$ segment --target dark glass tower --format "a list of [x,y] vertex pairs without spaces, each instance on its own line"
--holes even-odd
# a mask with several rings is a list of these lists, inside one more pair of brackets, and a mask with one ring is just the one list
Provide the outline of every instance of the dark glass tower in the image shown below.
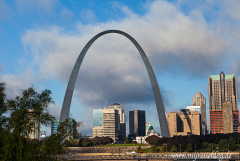
[[141,136],[145,136],[146,130],[146,126],[145,111],[137,110],[133,110],[135,111],[129,111],[129,131],[130,135]]

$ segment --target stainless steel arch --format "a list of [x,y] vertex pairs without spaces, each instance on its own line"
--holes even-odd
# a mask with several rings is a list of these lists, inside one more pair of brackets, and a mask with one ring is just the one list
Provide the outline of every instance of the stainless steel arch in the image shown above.
[[65,95],[63,104],[60,117],[60,122],[62,122],[67,118],[69,117],[70,107],[73,93],[77,77],[79,70],[85,55],[90,47],[93,43],[95,40],[104,35],[110,33],[117,33],[122,35],[128,38],[135,46],[139,52],[143,60],[147,70],[149,76],[153,91],[157,108],[157,109],[162,136],[163,137],[169,137],[169,132],[165,114],[165,110],[164,106],[159,87],[156,77],[149,61],[145,53],[141,47],[133,37],[132,37],[128,34],[122,31],[116,30],[107,30],[98,34],[91,39],[85,46],[81,52],[76,62],[70,77]]

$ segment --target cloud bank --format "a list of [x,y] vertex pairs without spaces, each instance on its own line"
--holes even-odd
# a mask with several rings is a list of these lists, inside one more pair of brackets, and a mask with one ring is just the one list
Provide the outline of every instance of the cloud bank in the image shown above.
[[[86,43],[94,36],[100,32],[110,29],[116,29],[126,32],[136,39],[147,55],[153,67],[155,73],[160,74],[170,72],[181,74],[185,74],[199,77],[210,75],[223,66],[226,60],[233,61],[232,65],[236,70],[240,66],[232,59],[228,59],[235,53],[233,52],[226,54],[232,46],[230,42],[238,43],[239,37],[232,32],[239,32],[236,27],[239,23],[234,26],[230,26],[227,31],[222,18],[228,16],[233,18],[236,22],[240,22],[239,16],[237,16],[235,10],[229,10],[229,6],[226,6],[224,15],[217,15],[217,18],[213,21],[206,20],[201,9],[193,9],[187,15],[179,9],[180,2],[174,3],[163,1],[155,1],[145,5],[146,13],[143,15],[138,15],[125,6],[120,7],[121,11],[125,14],[124,18],[118,21],[111,20],[104,23],[92,23],[96,18],[94,13],[90,10],[83,10],[82,15],[88,14],[91,24],[85,25],[80,22],[76,24],[74,30],[67,30],[59,26],[53,26],[46,28],[34,28],[27,31],[22,35],[22,42],[27,53],[31,53],[34,58],[32,63],[38,68],[37,76],[34,72],[20,78],[17,76],[5,75],[6,81],[10,82],[11,88],[17,89],[30,85],[35,82],[40,82],[34,78],[57,80],[67,84],[69,78],[75,62],[80,52]],[[80,108],[75,107],[70,110],[74,117],[80,116],[80,120],[89,124],[83,130],[89,131],[92,120],[92,109],[99,108],[104,108],[106,100],[108,103],[107,107],[112,103],[117,102],[121,103],[127,111],[135,109],[141,109],[152,115],[153,120],[157,119],[155,104],[150,82],[143,62],[137,50],[131,42],[121,35],[113,34],[108,34],[98,39],[89,50],[85,57],[80,70],[76,84],[74,94],[74,99]],[[170,101],[167,95],[172,92],[159,81],[160,89],[164,98],[165,106],[170,106]],[[74,15],[71,11],[66,10],[61,13],[70,18]],[[46,8],[47,12],[51,12],[52,5]],[[21,11],[24,4],[19,5]],[[236,53],[240,49],[234,48]],[[53,112],[55,116],[60,116],[52,111]],[[11,92],[16,94],[16,90]],[[45,2],[40,5],[44,6]],[[57,105],[59,110],[60,105]]]

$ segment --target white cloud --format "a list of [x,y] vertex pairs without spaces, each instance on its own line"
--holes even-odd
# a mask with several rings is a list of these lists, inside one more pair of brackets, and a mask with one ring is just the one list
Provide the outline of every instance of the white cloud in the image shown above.
[[65,20],[70,20],[74,15],[74,13],[66,8],[63,8],[63,9],[60,14],[61,18]]
[[55,7],[59,2],[59,0],[50,0],[52,1],[46,0],[18,0],[16,1],[16,5],[17,7],[19,12],[22,13],[29,13],[34,14],[39,13],[43,14],[41,13],[53,13],[53,11]]
[[[225,30],[223,21],[217,18],[215,22],[207,22],[201,9],[193,9],[187,15],[180,11],[177,5],[164,1],[156,1],[147,4],[147,10],[146,14],[141,16],[134,13],[128,7],[122,6],[121,8],[126,17],[119,21],[110,21],[103,23],[96,23],[89,25],[77,24],[75,31],[68,31],[57,26],[47,28],[29,30],[23,34],[22,41],[28,52],[33,54],[35,58],[33,63],[39,67],[40,76],[46,79],[55,79],[67,83],[72,69],[80,52],[84,46],[93,36],[102,31],[109,29],[118,29],[126,32],[136,39],[146,53],[156,73],[169,72],[177,70],[180,74],[185,73],[199,76],[212,74],[217,69],[223,65],[223,60],[232,56],[232,53],[225,55],[231,46],[230,41],[235,42],[238,38],[229,33],[236,31],[229,30]],[[139,54],[131,42],[121,35],[113,34],[108,34],[96,40],[86,55],[82,64],[79,74],[74,95],[77,99],[80,106],[86,107],[85,113],[90,113],[93,108],[98,108],[104,106],[106,100],[110,103],[115,102],[119,102],[130,110],[136,108],[136,106],[149,107],[146,111],[150,113],[155,110],[155,106],[150,83],[146,70]],[[96,20],[96,17],[92,10],[84,10],[81,15],[86,21],[92,22]],[[14,86],[22,86],[23,84],[14,85],[15,80],[25,80],[25,78],[17,78],[8,76],[8,80],[12,81]],[[165,103],[168,103],[167,92],[168,94],[168,86],[161,90],[165,98]],[[77,116],[81,116],[91,123],[91,116],[86,116],[82,112]],[[71,18],[71,13],[66,10],[67,15]],[[31,82],[38,81],[30,77]],[[72,114],[76,114],[80,111],[76,111]],[[89,130],[89,124],[85,130]],[[205,6],[205,10],[210,8]],[[37,76],[34,73],[32,77]],[[225,35],[228,35],[227,40]],[[153,116],[154,120],[157,117]],[[235,64],[236,68],[239,66]],[[21,83],[28,81],[22,81]]]
[[91,22],[94,22],[96,18],[95,14],[92,10],[88,9],[83,9],[80,15],[81,20],[85,20],[84,21],[89,23]]

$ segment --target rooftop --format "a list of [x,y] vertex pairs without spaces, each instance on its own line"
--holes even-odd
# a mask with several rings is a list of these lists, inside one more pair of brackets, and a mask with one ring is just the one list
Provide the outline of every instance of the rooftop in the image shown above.
[[[216,80],[220,79],[220,75],[210,75],[211,79]],[[225,75],[225,79],[233,79],[234,78],[234,74],[227,74],[229,75]]]
[[109,106],[118,105],[123,106],[121,104],[117,103],[113,103],[113,104]]

